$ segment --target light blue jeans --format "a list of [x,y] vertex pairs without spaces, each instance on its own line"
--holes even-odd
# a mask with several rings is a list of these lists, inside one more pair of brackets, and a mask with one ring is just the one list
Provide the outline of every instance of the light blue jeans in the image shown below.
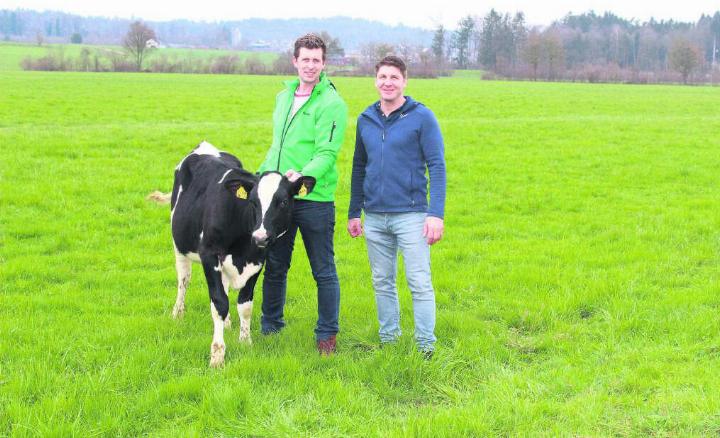
[[396,285],[398,249],[402,252],[408,285],[412,295],[415,327],[415,339],[420,350],[433,350],[436,339],[434,334],[435,320],[435,299],[431,278],[429,246],[422,234],[426,214],[418,212],[406,213],[366,213],[364,228],[375,293],[379,324],[379,333],[381,342],[393,342],[401,335],[398,293]]

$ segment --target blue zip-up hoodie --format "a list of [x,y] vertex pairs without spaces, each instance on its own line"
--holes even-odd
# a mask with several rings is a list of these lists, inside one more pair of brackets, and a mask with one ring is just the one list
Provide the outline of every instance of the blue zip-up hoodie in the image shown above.
[[[381,113],[379,101],[370,106],[358,117],[351,185],[351,197],[348,215],[349,219],[361,217],[361,210],[374,213],[401,212],[427,212],[429,216],[444,218],[446,175],[444,155],[444,146],[438,123],[432,111],[406,95],[406,101],[403,106],[386,117]],[[430,178],[430,202],[428,206],[426,168]]]

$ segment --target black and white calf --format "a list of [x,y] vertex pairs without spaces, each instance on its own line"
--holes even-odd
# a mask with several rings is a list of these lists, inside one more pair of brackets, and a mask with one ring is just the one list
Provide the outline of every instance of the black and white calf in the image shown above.
[[243,169],[240,161],[233,155],[220,151],[207,142],[202,142],[176,166],[172,195],[156,192],[149,197],[158,202],[170,202],[172,235],[174,243],[178,284],[177,297],[172,316],[177,318],[183,315],[186,290],[191,276],[191,261],[201,262],[209,290],[211,312],[214,324],[214,332],[211,348],[210,366],[216,367],[224,365],[225,347],[223,329],[230,326],[229,313],[228,286],[239,291],[237,308],[240,320],[240,342],[251,343],[250,326],[254,286],[264,263],[267,247],[289,229],[294,195],[311,193],[315,183],[313,177],[304,177],[292,182],[278,172],[266,172],[259,177]]

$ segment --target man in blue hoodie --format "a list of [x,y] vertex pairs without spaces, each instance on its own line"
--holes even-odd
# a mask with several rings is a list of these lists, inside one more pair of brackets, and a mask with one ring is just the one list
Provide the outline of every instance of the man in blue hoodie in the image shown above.
[[[379,101],[369,106],[358,118],[351,184],[351,198],[348,216],[348,231],[353,238],[365,233],[380,326],[379,332],[381,343],[394,342],[401,334],[399,322],[400,315],[396,279],[398,249],[402,252],[408,284],[412,294],[415,325],[415,337],[419,350],[429,359],[434,351],[435,301],[431,280],[429,247],[443,237],[446,176],[443,141],[435,115],[422,104],[403,94],[407,81],[407,70],[404,62],[396,56],[387,56],[377,64],[375,85],[379,93]],[[430,181],[430,202],[428,203],[426,168]],[[365,214],[364,227],[361,219],[362,210]]]

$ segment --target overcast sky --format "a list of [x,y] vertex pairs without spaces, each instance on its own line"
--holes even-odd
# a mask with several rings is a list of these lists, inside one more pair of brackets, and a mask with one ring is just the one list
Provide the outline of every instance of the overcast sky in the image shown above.
[[609,11],[627,19],[635,18],[644,21],[651,17],[684,21],[696,21],[702,13],[711,14],[720,9],[720,0],[687,0],[681,1],[659,0],[650,1],[616,0],[576,0],[572,2],[555,0],[534,1],[526,0],[483,2],[463,0],[439,0],[425,5],[416,0],[365,0],[341,1],[318,0],[314,1],[284,0],[201,0],[197,1],[135,0],[0,0],[0,8],[12,9],[19,8],[38,10],[58,10],[88,16],[101,16],[125,18],[133,17],[153,21],[161,21],[182,18],[199,21],[214,21],[237,20],[249,18],[282,18],[347,16],[381,21],[390,25],[401,24],[429,28],[442,24],[449,28],[455,28],[459,19],[469,14],[483,16],[493,7],[500,12],[524,11],[528,24],[546,25],[570,12],[580,13],[592,10],[598,13]]

